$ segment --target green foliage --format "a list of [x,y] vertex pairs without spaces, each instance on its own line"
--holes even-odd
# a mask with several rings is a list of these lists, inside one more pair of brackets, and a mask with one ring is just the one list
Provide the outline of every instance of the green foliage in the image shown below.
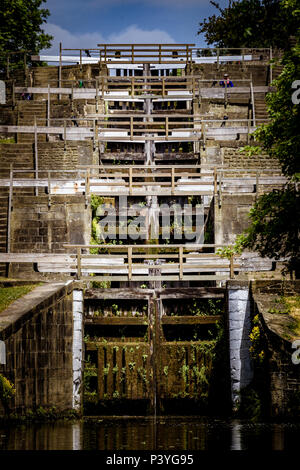
[[199,24],[200,28],[197,34],[204,34],[208,44],[213,44],[223,48],[230,47],[271,47],[286,48],[289,42],[289,36],[295,35],[298,27],[297,17],[293,13],[297,0],[288,1],[272,0],[242,0],[230,2],[228,8],[221,8],[219,3],[212,1],[209,2],[217,9],[218,13],[206,18]]
[[119,308],[117,304],[112,304],[112,312],[114,316],[120,316],[121,314],[121,310],[120,312]]
[[[270,156],[279,160],[284,174],[288,179],[288,183],[283,190],[274,190],[270,193],[260,196],[250,213],[251,226],[246,232],[246,237],[244,241],[244,247],[258,251],[263,257],[286,258],[285,266],[289,272],[295,271],[298,278],[300,270],[299,222],[300,218],[299,184],[300,164],[299,158],[300,150],[300,135],[299,131],[300,107],[296,100],[292,98],[294,82],[300,78],[300,33],[298,28],[296,39],[296,46],[285,53],[282,60],[283,70],[278,79],[274,81],[276,92],[269,94],[267,98],[269,116],[271,120],[268,124],[260,126],[254,134],[256,139],[263,144],[263,148]],[[298,20],[300,16],[299,4],[298,0],[286,0],[283,4],[285,9],[290,12],[291,16]]]
[[257,146],[247,145],[245,146],[240,148],[239,151],[240,153],[244,153],[247,155],[245,156],[251,157],[251,156],[260,154],[262,150],[260,146]]
[[238,406],[238,412],[241,417],[250,419],[252,421],[257,421],[261,417],[262,413],[262,404],[261,399],[258,393],[255,389],[249,386],[245,388],[240,392],[240,402]]
[[104,198],[100,196],[94,195],[96,194],[91,194],[91,202],[92,214],[94,218],[96,215],[97,210],[100,205],[104,204]]
[[288,177],[293,177],[300,172],[300,164],[299,160],[300,146],[300,135],[299,131],[300,111],[300,105],[293,103],[292,98],[293,89],[292,85],[300,76],[300,44],[298,40],[296,47],[290,51],[286,52],[282,60],[283,70],[278,79],[273,82],[277,89],[277,92],[267,94],[268,115],[269,113],[270,122],[259,127],[254,133],[255,138],[263,144],[263,148],[270,156],[278,159],[282,167],[283,173]]
[[190,315],[200,316],[211,315],[220,315],[222,312],[222,301],[219,299],[210,299],[209,298],[207,302],[200,302],[195,299],[194,298],[192,304],[188,304],[187,306],[187,310]]
[[276,258],[274,259],[286,258],[285,265],[289,271],[295,271],[299,274],[300,264],[300,252],[299,231],[300,209],[300,201],[299,192],[294,185],[290,185],[283,190],[274,190],[270,193],[260,196],[254,206],[250,211],[251,226],[245,232],[244,246],[259,252],[264,257]]
[[231,246],[227,246],[222,248],[219,248],[216,252],[220,257],[229,259],[233,256],[239,254],[241,254],[245,245],[246,239],[246,238],[245,234],[241,234],[236,237],[235,245]]
[[197,385],[208,385],[209,383],[208,377],[208,373],[207,369],[205,365],[204,365],[199,368],[198,366],[193,366],[192,371],[194,377],[195,377]]
[[5,405],[3,406],[7,406],[9,401],[10,400],[14,397],[15,393],[15,389],[13,384],[4,376],[0,373],[0,400]]
[[285,298],[282,296],[279,298],[275,298],[272,303],[271,305],[273,305],[268,309],[268,313],[279,314],[289,314],[291,310],[291,306],[287,303]]
[[258,364],[262,364],[264,362],[265,356],[265,352],[262,345],[262,340],[261,333],[259,325],[259,319],[258,315],[256,315],[253,320],[253,327],[249,336],[251,343],[251,344],[250,348],[249,348],[252,359]]
[[[51,46],[50,42],[54,37],[44,33],[42,27],[50,13],[48,9],[39,8],[46,0],[1,0],[0,19],[0,72],[4,71],[6,67],[6,53],[12,51],[12,52],[25,50],[29,51],[33,54],[37,54],[42,49],[48,48]],[[15,68],[23,65],[23,57],[20,53],[10,57],[11,68]],[[27,58],[27,61],[30,62],[30,53]]]
[[15,138],[13,137],[9,137],[11,138],[0,138],[0,144],[6,144],[15,143]]
[[62,420],[67,421],[72,420],[70,421],[76,420],[80,417],[79,413],[75,410],[67,410],[63,412],[59,411],[55,406],[45,408],[41,406],[36,409],[28,409],[25,415],[10,414],[9,419],[10,421],[23,422],[42,422]]

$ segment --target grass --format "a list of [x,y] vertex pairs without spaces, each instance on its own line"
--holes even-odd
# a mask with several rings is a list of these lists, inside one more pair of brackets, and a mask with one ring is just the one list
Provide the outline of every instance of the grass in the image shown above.
[[289,325],[289,329],[292,331],[295,336],[296,337],[300,337],[300,296],[298,295],[299,296],[284,297],[284,300],[288,307],[289,313],[290,316],[294,318],[295,322]]
[[10,287],[6,287],[0,288],[0,313],[4,310],[13,302],[24,295],[32,291],[39,284],[33,284],[31,285],[26,285]]

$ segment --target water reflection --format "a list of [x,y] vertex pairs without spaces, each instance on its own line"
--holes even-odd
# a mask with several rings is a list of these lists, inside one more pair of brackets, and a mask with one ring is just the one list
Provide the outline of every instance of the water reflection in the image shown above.
[[98,419],[92,422],[8,425],[0,425],[0,450],[172,450],[257,450],[288,450],[296,447],[300,437],[300,424],[276,424],[254,423],[236,420],[226,421],[193,417],[165,417],[155,419],[151,418],[135,419],[131,418],[107,419]]
[[242,450],[241,443],[241,424],[237,421],[233,421],[232,426],[232,439],[231,446],[230,450]]

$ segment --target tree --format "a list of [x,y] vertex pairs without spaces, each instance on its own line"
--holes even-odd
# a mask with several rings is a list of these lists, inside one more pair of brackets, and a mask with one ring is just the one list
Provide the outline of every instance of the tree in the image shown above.
[[250,211],[251,224],[246,233],[246,237],[244,240],[244,246],[260,253],[260,256],[278,259],[282,258],[286,259],[286,267],[289,272],[296,271],[296,277],[299,277],[300,271],[300,235],[299,231],[300,211],[300,193],[294,184],[288,184],[284,190],[274,190],[270,193],[260,196],[254,206]]
[[[50,42],[53,37],[44,33],[41,27],[50,13],[48,9],[39,8],[46,0],[1,0],[0,19],[0,71],[3,72],[6,66],[7,52],[13,52],[26,50],[30,51],[29,58],[31,53],[37,55],[40,50],[51,46]],[[16,66],[20,64],[20,59],[24,59],[18,54],[10,57],[10,62]]]
[[288,4],[283,0],[243,0],[239,1],[234,1],[226,8],[221,8],[218,2],[212,1],[209,2],[218,10],[219,14],[211,16],[199,24],[200,28],[197,34],[205,34],[206,42],[210,45],[215,45],[222,48],[231,47],[276,47],[284,49],[288,46],[290,36],[292,36],[296,33],[298,25],[296,17],[292,15],[292,11],[293,5]]
[[291,178],[300,172],[300,135],[299,131],[300,113],[300,76],[300,42],[297,40],[295,47],[285,53],[281,61],[283,66],[283,70],[278,79],[273,82],[277,91],[274,93],[269,93],[266,98],[270,123],[260,126],[255,133],[256,139],[262,143],[263,147],[272,157],[276,157],[280,161],[284,174]]
[[[300,193],[299,189],[300,173],[300,137],[299,133],[300,111],[300,82],[298,82],[300,75],[300,34],[298,29],[296,36],[296,45],[290,51],[286,51],[282,59],[283,71],[275,82],[276,92],[268,95],[267,100],[270,123],[262,126],[255,132],[255,136],[262,144],[264,149],[272,156],[278,158],[281,164],[283,173],[288,181],[284,189],[280,190],[274,190],[270,193],[262,195],[251,210],[250,215],[251,224],[247,231],[243,246],[257,251],[263,256],[279,258],[286,258],[287,270],[296,272],[296,277],[300,277]],[[298,0],[288,0],[284,3],[289,10],[293,7],[292,12],[295,18],[299,18],[300,13]],[[294,89],[297,82],[299,90]]]

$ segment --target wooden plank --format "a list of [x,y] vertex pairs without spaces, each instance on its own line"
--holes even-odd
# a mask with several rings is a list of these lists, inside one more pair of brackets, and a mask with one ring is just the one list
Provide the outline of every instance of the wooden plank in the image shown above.
[[161,299],[183,299],[204,298],[216,298],[220,299],[224,298],[225,293],[226,289],[223,288],[209,287],[186,288],[182,287],[179,291],[177,288],[168,288],[158,291],[158,294]]
[[123,394],[123,383],[124,375],[122,372],[122,350],[119,346],[115,346],[116,356],[116,363],[117,373],[115,374],[116,378],[116,390],[118,393],[120,398],[122,398]]
[[105,290],[95,289],[86,289],[84,292],[84,298],[87,299],[143,299],[147,299],[152,292],[153,291],[148,289],[130,288],[116,288],[118,289],[110,288],[106,288]]
[[114,389],[113,384],[114,386],[113,379],[113,346],[111,345],[107,345],[106,348],[105,347],[106,351],[108,373],[107,374],[107,394],[109,399],[113,398]]
[[51,261],[61,263],[72,263],[72,258],[68,255],[60,254],[52,253],[54,254],[32,253],[0,253],[0,262],[7,262],[28,263],[32,263],[40,261],[42,262],[51,263]]
[[[179,250],[179,277],[181,281],[183,277],[183,247],[180,247]],[[164,268],[169,269],[169,267],[166,268],[166,266],[168,265],[164,264]]]
[[111,342],[111,341],[90,341],[86,343],[86,350],[88,351],[92,351],[97,350],[101,347],[108,346],[112,346],[116,345],[120,347],[127,346],[127,345],[134,346],[138,346],[142,344],[141,342],[131,341],[133,342],[115,341]]
[[104,376],[103,372],[104,366],[104,352],[103,347],[99,347],[98,349],[97,347],[97,363],[98,371],[97,376],[98,394],[98,398],[99,400],[103,400],[104,390]]
[[188,315],[182,316],[169,316],[163,315],[161,319],[162,324],[174,325],[189,324],[213,324],[221,320],[223,316],[219,315],[193,316]]
[[[104,325],[145,325],[146,322],[147,324],[147,317],[141,316],[137,317],[137,316],[132,317],[128,316],[119,317],[115,317],[109,316],[111,317],[102,317],[86,318],[84,322],[85,324]],[[92,297],[87,297],[90,298]]]
[[132,276],[133,269],[132,256],[132,247],[129,247],[128,250],[128,279],[131,280]]
[[[229,275],[184,275],[182,279],[184,281],[208,281],[227,280],[229,279]],[[131,280],[135,282],[154,281],[179,281],[179,275],[152,276],[146,276],[140,275],[142,276],[132,276]],[[109,276],[101,276],[97,275],[92,277],[88,276],[81,276],[81,281],[111,281],[109,280],[118,281],[128,281],[128,276],[121,275]]]

